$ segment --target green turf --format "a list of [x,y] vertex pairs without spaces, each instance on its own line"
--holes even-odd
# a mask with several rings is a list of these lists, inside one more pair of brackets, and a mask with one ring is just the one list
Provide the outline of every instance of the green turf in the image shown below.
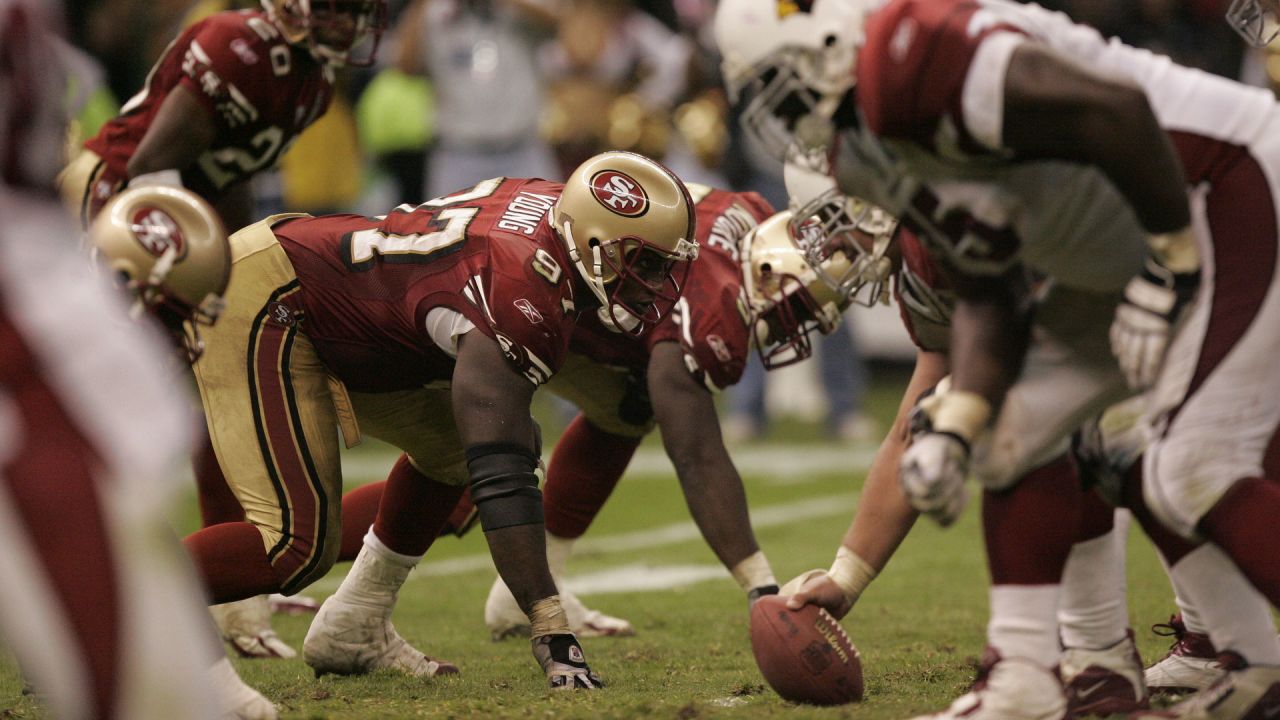
[[[923,520],[843,624],[862,653],[868,695],[861,704],[824,710],[785,703],[764,685],[749,652],[746,601],[728,576],[672,590],[582,596],[591,605],[633,621],[637,637],[584,641],[589,660],[610,686],[599,693],[550,694],[524,640],[490,641],[481,615],[492,576],[491,569],[440,576],[418,569],[405,586],[394,620],[401,633],[424,651],[459,664],[461,677],[421,681],[385,672],[365,677],[315,679],[302,661],[235,661],[243,677],[277,703],[284,718],[654,718],[755,717],[889,719],[940,709],[967,687],[983,645],[986,619],[986,575],[976,509],[971,507],[956,527],[944,531]],[[816,473],[782,485],[743,466],[753,511],[807,499],[830,498],[830,513],[756,531],[781,581],[812,567],[827,567],[855,505],[861,470]],[[673,474],[627,476],[587,537],[597,539],[690,521]],[[1144,657],[1158,657],[1168,642],[1147,632],[1146,625],[1166,619],[1172,605],[1165,580],[1147,543],[1136,530],[1131,536],[1130,575],[1133,620]],[[646,548],[600,550],[587,547],[570,564],[571,578],[635,562],[653,565],[715,565],[715,558],[699,539]],[[45,717],[33,700],[21,695],[21,680],[11,663],[0,667],[0,718]],[[816,425],[780,422],[770,430],[769,447],[790,443],[800,452],[823,440]],[[424,564],[485,553],[483,537],[477,532],[463,539],[441,539]],[[887,425],[906,377],[899,372],[875,387],[869,400],[873,413]],[[286,641],[300,649],[308,618],[277,617],[276,628]],[[350,565],[342,564],[317,585],[317,597],[330,593]],[[373,464],[394,458],[385,447],[360,450]],[[195,512],[187,507],[176,522],[190,528]],[[346,478],[352,485],[380,478],[372,475]],[[559,429],[553,418],[545,423],[554,435]],[[868,450],[850,447],[850,457]]]

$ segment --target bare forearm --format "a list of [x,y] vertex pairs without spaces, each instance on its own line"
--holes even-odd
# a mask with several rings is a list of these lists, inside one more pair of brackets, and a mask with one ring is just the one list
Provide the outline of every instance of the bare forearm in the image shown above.
[[843,545],[878,572],[884,569],[892,555],[913,526],[919,513],[911,508],[902,492],[898,478],[900,460],[909,438],[908,422],[910,413],[921,395],[935,386],[946,376],[948,369],[947,358],[939,353],[919,351],[912,376],[904,392],[892,427],[880,447],[869,470],[853,521],[843,539]]
[[182,171],[194,164],[202,153],[214,143],[217,129],[212,116],[198,102],[192,92],[180,85],[170,92],[127,165],[127,171],[130,177],[171,169]]
[[542,523],[502,528],[484,533],[496,568],[505,583],[512,591],[521,608],[527,613],[534,602],[558,593],[547,565],[544,528]]
[[1003,278],[952,278],[960,297],[952,317],[950,364],[952,371],[951,390],[976,394],[985,399],[992,408],[999,408],[1008,389],[1020,374],[1029,336],[1030,311],[1026,303],[1028,291],[1020,269],[1016,269]]
[[741,561],[759,550],[750,522],[746,497],[742,482],[728,455],[722,447],[707,451],[710,456],[703,462],[677,465],[677,472],[690,513],[707,543],[726,568],[731,569]]
[[1095,75],[1036,43],[1025,43],[1014,52],[1006,77],[1004,142],[1021,157],[1057,159],[1093,165],[1103,172],[1129,203],[1144,228],[1153,234],[1180,230],[1191,222],[1182,170],[1176,151],[1153,111],[1142,88]]
[[841,543],[878,572],[882,570],[910,531],[919,515],[908,503],[899,485],[898,470],[903,444],[899,439],[890,437],[881,447],[870,469],[858,502],[854,518]]

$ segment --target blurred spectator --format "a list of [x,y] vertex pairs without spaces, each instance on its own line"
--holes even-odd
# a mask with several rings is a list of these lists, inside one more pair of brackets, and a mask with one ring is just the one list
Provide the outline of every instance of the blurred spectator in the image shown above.
[[[852,327],[853,313],[845,313],[846,320],[832,334],[815,338],[815,354],[818,388],[822,403],[824,432],[830,437],[846,442],[872,442],[881,438],[882,427],[862,409],[869,375]],[[766,377],[771,382],[787,382],[796,379],[776,373],[766,373],[758,357],[753,354],[741,381],[727,392],[728,398],[727,416],[722,425],[726,441],[740,442],[758,439],[767,434],[770,423],[769,405],[766,401]]]
[[425,187],[426,150],[433,140],[436,110],[433,87],[425,78],[409,75],[393,67],[386,67],[378,73],[361,94],[356,106],[356,123],[362,148],[394,186],[393,197],[377,206],[420,203],[427,198]]
[[549,149],[538,133],[538,120],[544,104],[543,80],[536,63],[538,48],[549,39],[556,20],[554,5],[537,0],[419,0],[406,11],[398,29],[399,49],[396,65],[404,73],[423,74],[430,78],[436,95],[435,144],[428,154],[426,187],[429,198],[447,194],[496,176],[561,178]]
[[284,208],[291,212],[305,212],[315,215],[349,212],[354,209],[363,188],[363,160],[352,107],[345,91],[344,74],[340,73],[333,99],[327,111],[300,135],[292,147],[281,157],[280,164]]
[[694,47],[690,41],[654,17],[621,0],[567,0],[555,43],[547,48],[543,59],[552,83],[553,102],[544,122],[544,134],[554,147],[563,172],[577,166],[582,160],[604,149],[630,150],[664,160],[671,142],[671,113],[688,88],[688,73]]

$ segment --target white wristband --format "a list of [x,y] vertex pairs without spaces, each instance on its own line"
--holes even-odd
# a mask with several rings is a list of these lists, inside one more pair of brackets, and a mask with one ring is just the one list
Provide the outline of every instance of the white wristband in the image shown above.
[[1175,232],[1148,235],[1147,243],[1152,255],[1165,267],[1175,273],[1189,273],[1200,269],[1201,265],[1200,253],[1194,230],[1189,226]]
[[836,557],[828,573],[837,586],[842,590],[846,598],[851,604],[855,602],[879,572],[859,556],[842,544],[837,550]]
[[730,572],[743,591],[748,592],[761,586],[778,585],[767,559],[762,551],[758,551],[735,565]]
[[934,431],[955,433],[971,443],[985,428],[991,414],[991,407],[988,401],[976,393],[952,390],[939,396],[930,415]]
[[535,602],[528,613],[531,623],[531,635],[534,639],[548,635],[571,633],[565,612],[562,607],[559,595],[553,595]]

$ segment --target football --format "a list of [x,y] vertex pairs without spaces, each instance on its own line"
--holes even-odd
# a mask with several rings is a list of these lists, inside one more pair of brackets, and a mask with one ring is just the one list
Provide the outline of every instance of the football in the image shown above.
[[751,607],[750,630],[753,653],[761,673],[772,688],[783,698],[795,702],[819,705],[837,705],[861,700],[864,688],[860,656],[840,624],[825,610],[813,605],[807,605],[797,611],[786,608],[786,596],[775,595],[762,597]]

